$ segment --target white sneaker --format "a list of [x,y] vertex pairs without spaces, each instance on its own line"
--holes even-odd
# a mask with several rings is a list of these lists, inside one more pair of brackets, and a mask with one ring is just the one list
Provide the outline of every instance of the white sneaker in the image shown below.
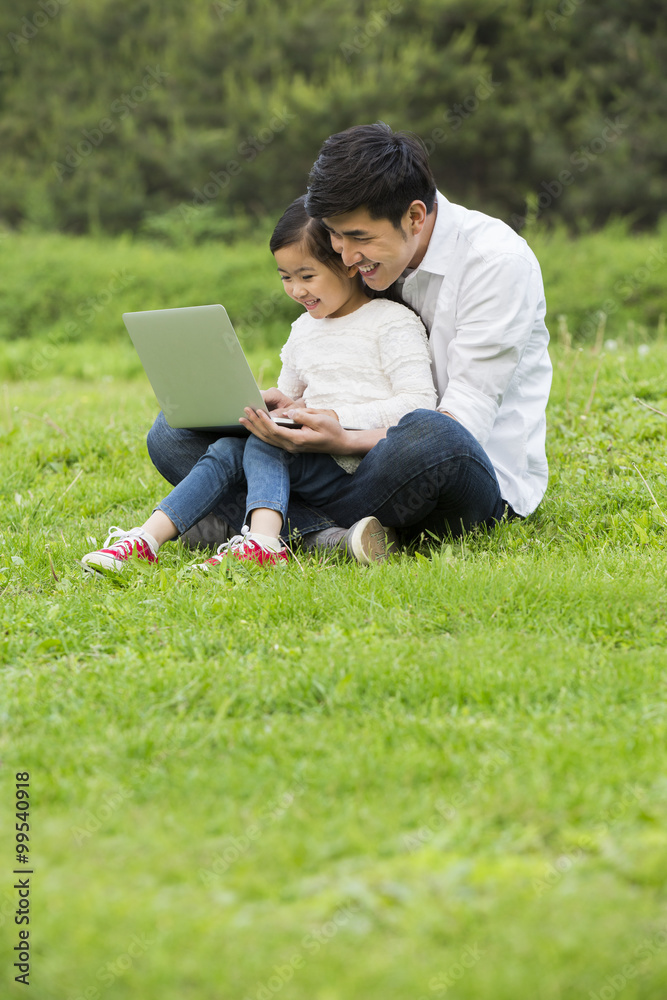
[[117,573],[122,571],[133,557],[156,565],[158,561],[158,546],[156,540],[140,527],[132,528],[129,532],[114,525],[111,527],[103,548],[86,554],[80,561],[83,568],[90,572],[111,573]]
[[397,550],[397,539],[396,532],[391,528],[385,528],[375,516],[369,516],[357,522],[348,529],[344,537],[344,544],[349,555],[360,563],[365,565],[378,561],[385,561],[390,553]]
[[342,550],[352,559],[366,565],[378,561],[385,561],[390,553],[397,552],[398,544],[396,532],[391,528],[385,528],[375,516],[369,516],[358,521],[348,529],[335,526],[304,536],[303,545],[307,550],[320,549]]

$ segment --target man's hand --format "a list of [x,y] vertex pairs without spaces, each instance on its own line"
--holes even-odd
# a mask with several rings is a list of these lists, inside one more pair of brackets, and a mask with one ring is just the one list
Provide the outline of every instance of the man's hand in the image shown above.
[[240,418],[240,423],[263,441],[281,448],[289,452],[351,453],[348,439],[349,433],[342,428],[334,411],[309,408],[299,408],[292,404],[284,414],[303,426],[298,429],[285,428],[275,424],[265,412],[246,408],[244,418]]
[[265,412],[245,408],[245,418],[240,418],[240,423],[257,436],[266,442],[290,452],[318,452],[363,457],[382,439],[386,436],[387,428],[377,428],[369,430],[346,430],[341,426],[335,411],[310,408],[290,408],[284,414],[303,426],[298,429],[285,428],[275,424]]

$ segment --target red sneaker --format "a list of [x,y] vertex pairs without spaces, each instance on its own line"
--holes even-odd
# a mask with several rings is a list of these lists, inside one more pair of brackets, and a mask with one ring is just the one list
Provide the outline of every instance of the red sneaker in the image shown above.
[[135,527],[128,532],[114,525],[110,530],[103,548],[86,554],[81,560],[82,567],[90,572],[111,573],[121,572],[132,557],[156,564],[158,563],[157,547],[154,539],[140,527]]
[[283,565],[289,560],[289,554],[286,546],[276,552],[262,545],[246,530],[245,533],[233,537],[228,541],[219,546],[216,555],[195,567],[207,571],[222,564],[230,557],[245,562],[253,562],[263,565]]

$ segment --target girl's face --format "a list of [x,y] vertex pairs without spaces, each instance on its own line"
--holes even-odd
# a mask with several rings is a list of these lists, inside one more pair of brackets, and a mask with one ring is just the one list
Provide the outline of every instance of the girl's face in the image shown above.
[[292,244],[277,250],[274,255],[278,266],[278,271],[287,294],[301,305],[316,319],[331,318],[339,318],[352,312],[368,301],[368,296],[359,280],[356,265],[347,269],[349,277],[334,271],[321,262],[315,259],[302,244]]

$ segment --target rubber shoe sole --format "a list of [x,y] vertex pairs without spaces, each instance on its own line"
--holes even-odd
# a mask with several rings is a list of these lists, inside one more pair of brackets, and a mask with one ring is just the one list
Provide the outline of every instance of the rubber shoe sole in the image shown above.
[[128,565],[133,562],[145,562],[157,566],[158,558],[145,538],[128,535],[122,537],[113,545],[110,540],[104,548],[87,553],[79,562],[83,569],[90,573],[106,575],[115,575],[123,572]]
[[369,516],[355,523],[346,533],[344,537],[344,544],[349,555],[361,564],[368,565],[373,562],[380,562],[385,561],[391,553],[397,551],[397,536],[393,529],[384,527],[376,517]]

